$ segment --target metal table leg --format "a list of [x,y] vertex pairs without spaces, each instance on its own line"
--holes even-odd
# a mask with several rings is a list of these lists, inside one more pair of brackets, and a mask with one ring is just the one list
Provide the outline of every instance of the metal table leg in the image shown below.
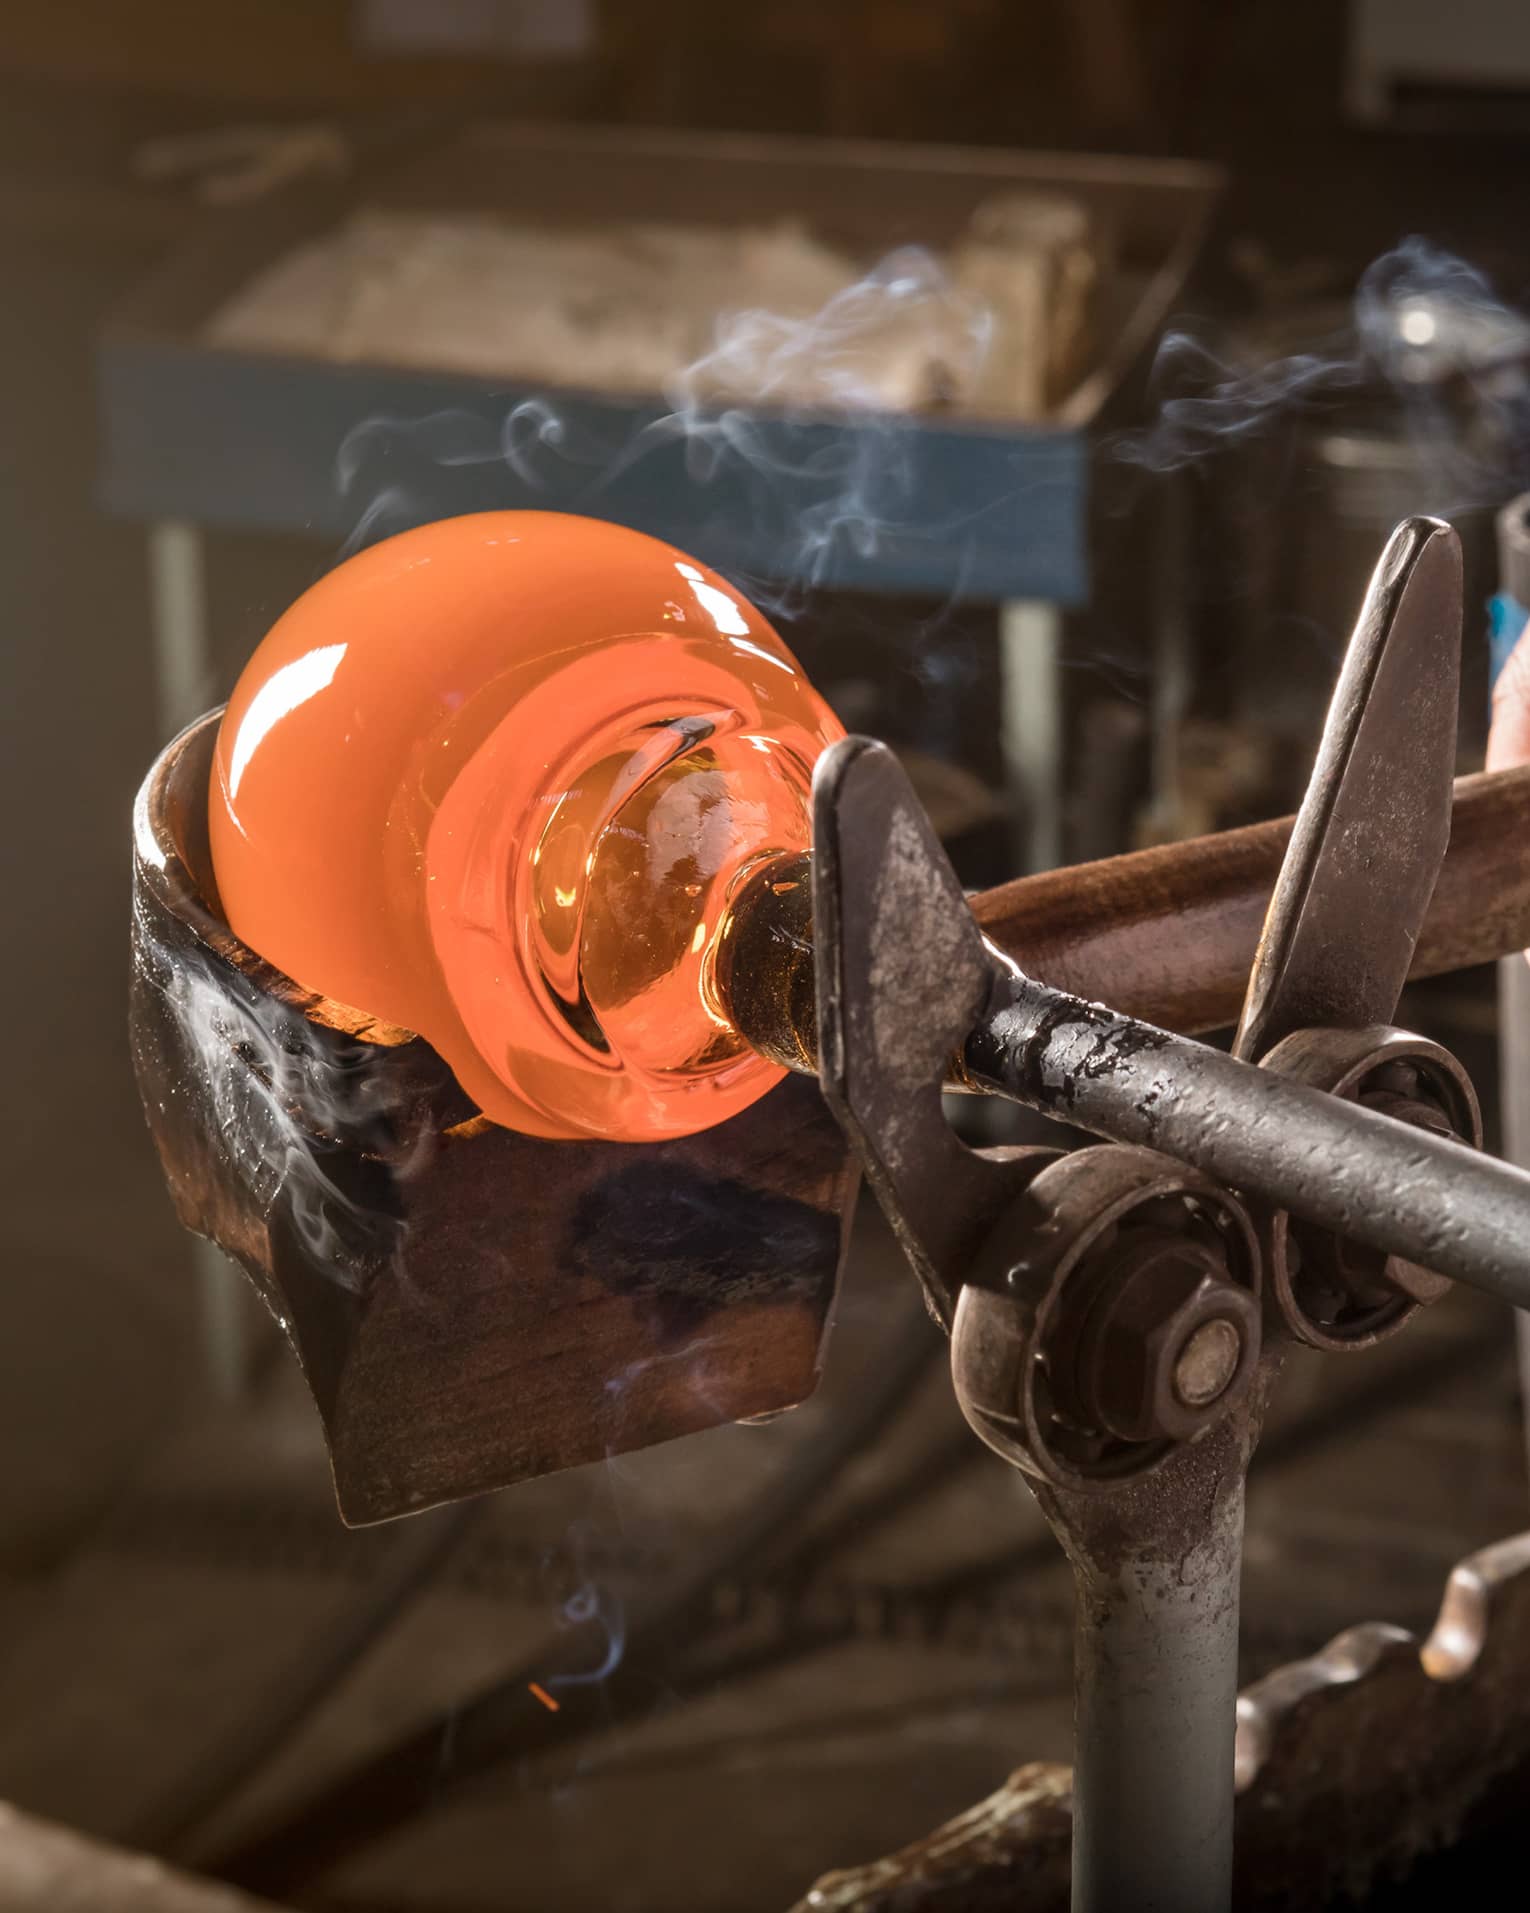
[[163,735],[170,737],[206,709],[211,699],[212,675],[207,621],[204,547],[199,527],[182,520],[161,520],[150,526],[148,555],[151,596],[152,631],[158,718]]
[[1063,615],[1057,605],[1042,601],[1012,600],[999,606],[1002,744],[1009,788],[1017,811],[1016,833],[1017,869],[1028,871],[1052,870],[1061,864],[1063,845],[1061,652]]
[[[198,715],[212,702],[213,682],[206,600],[205,556],[201,529],[185,520],[161,520],[150,526],[148,556],[157,716],[161,734],[168,739]],[[243,1391],[249,1363],[245,1284],[238,1268],[210,1242],[194,1237],[190,1248],[198,1288],[204,1370],[213,1389],[222,1399],[236,1400]]]

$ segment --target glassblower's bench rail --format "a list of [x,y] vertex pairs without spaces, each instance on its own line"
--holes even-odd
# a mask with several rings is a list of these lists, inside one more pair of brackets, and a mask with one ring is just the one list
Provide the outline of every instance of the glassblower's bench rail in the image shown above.
[[[1457,1279],[1530,1306],[1530,1177],[1483,1157],[1472,1087],[1447,1052],[1389,1026],[1409,971],[1479,961],[1530,942],[1530,873],[1521,866],[1530,776],[1477,779],[1459,798],[1449,854],[1461,612],[1460,555],[1447,527],[1419,520],[1400,528],[1382,558],[1346,660],[1311,784],[1269,898],[1279,834],[1268,829],[1035,881],[1039,895],[1073,900],[1073,973],[1018,936],[1004,957],[978,928],[1026,920],[1026,885],[969,906],[895,761],[857,738],[828,752],[815,777],[812,885],[745,910],[723,979],[739,1026],[767,1054],[818,1067],[824,1098],[888,1214],[950,1342],[958,1400],[979,1436],[1025,1472],[1077,1575],[1074,1907],[1210,1913],[1230,1900],[1242,1484],[1283,1347],[1293,1339],[1336,1352],[1368,1348]],[[552,1144],[474,1130],[427,1046],[350,1026],[237,945],[211,906],[197,808],[207,724],[170,746],[139,801],[134,1045],[151,1121],[183,1218],[240,1256],[289,1325],[325,1421],[346,1518],[373,1520],[800,1398],[815,1373],[849,1191],[841,1142],[810,1084],[789,1081],[745,1117],[679,1145]],[[1111,1140],[1080,1151],[968,1152],[945,1123],[940,1094],[948,1082],[1024,1101]],[[1212,1026],[1241,924],[1268,898],[1268,912],[1231,1057],[1059,988],[1100,960],[1098,995],[1178,1002],[1181,1024]],[[687,1344],[709,1366],[706,1389],[638,1377],[617,1425],[601,1418],[610,1377],[643,1360],[665,1284],[688,1299]],[[603,1298],[586,1373],[534,1371],[538,1313]],[[716,1223],[705,1244],[645,1241],[632,1176],[661,1189],[668,1177]],[[331,1237],[321,1248],[273,1167],[305,1146],[323,1157]],[[516,1284],[487,1281],[479,1243],[515,1224]],[[279,1084],[249,1069],[252,1032],[298,1061]],[[1111,883],[1153,918],[1146,932],[1110,912]],[[398,1302],[413,1284],[436,1302],[427,1322]],[[539,1381],[519,1414],[515,1364]],[[1221,925],[1221,941],[1196,933],[1199,910]]]

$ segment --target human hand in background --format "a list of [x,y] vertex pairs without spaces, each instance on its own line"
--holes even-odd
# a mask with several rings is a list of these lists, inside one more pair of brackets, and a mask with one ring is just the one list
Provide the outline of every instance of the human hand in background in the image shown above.
[[1530,626],[1526,627],[1500,672],[1493,692],[1491,721],[1486,756],[1486,768],[1491,771],[1510,768],[1530,762]]

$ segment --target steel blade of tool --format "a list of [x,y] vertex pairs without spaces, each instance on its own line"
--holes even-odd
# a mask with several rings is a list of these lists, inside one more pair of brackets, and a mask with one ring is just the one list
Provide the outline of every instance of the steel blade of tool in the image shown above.
[[1291,1031],[1311,1027],[1358,1028],[1392,1021],[1449,841],[1458,710],[1462,615],[1462,557],[1456,532],[1439,520],[1416,516],[1396,528],[1377,565],[1339,676],[1312,773],[1268,910],[1233,1051],[1255,1062]]
[[824,1096],[859,1156],[866,1176],[924,1289],[932,1315],[948,1328],[961,1278],[1010,1184],[959,1142],[943,1115],[940,1096],[949,1061],[980,1016],[991,992],[990,958],[956,878],[896,758],[883,746],[851,736],[830,747],[815,767],[813,791],[813,902],[819,1074]]

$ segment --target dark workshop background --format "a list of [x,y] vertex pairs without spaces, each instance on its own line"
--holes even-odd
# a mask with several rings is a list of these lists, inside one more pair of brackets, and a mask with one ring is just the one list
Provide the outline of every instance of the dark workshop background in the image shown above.
[[[0,1800],[120,1843],[145,1844],[311,1643],[341,1630],[398,1539],[338,1529],[320,1441],[288,1360],[251,1310],[251,1373],[232,1394],[209,1368],[198,1284],[153,1161],[129,1068],[125,1025],[131,796],[159,745],[145,530],[100,508],[94,354],[107,315],[208,220],[187,181],[150,182],[134,164],[148,141],[253,123],[328,123],[369,152],[428,144],[480,116],[1206,159],[1227,168],[1227,189],[1180,314],[1195,336],[1270,358],[1326,337],[1365,265],[1413,233],[1489,272],[1511,308],[1530,294],[1530,65],[1517,0],[1503,0],[1504,63],[1486,82],[1358,70],[1352,10],[1334,0],[840,0],[737,6],[658,0],[506,5],[490,52],[472,38],[496,9],[300,0],[8,0],[0,16],[0,591],[3,608],[5,1136],[0,1161]],[[961,1431],[937,1366],[884,1454],[863,1461],[863,1486],[929,1476],[834,1572],[874,1603],[942,1563],[977,1569],[968,1627],[896,1641],[872,1619],[857,1637],[620,1730],[588,1760],[542,1776],[505,1751],[462,1797],[293,1890],[305,1906],[783,1911],[827,1866],[872,1860],[979,1797],[1024,1757],[1067,1757],[1067,1580],[1057,1559],[1008,1572],[1015,1545],[1042,1532],[997,1461],[957,1453]],[[1086,856],[1279,811],[1298,793],[1333,662],[1398,486],[1385,474],[1335,475],[1287,418],[1174,480],[1187,553],[1170,608],[1182,632],[1174,791],[1154,782],[1154,639],[1141,626],[1152,479],[1103,459],[1093,602],[1067,621],[1065,855]],[[1467,1380],[1459,1362],[1287,1462],[1254,1497],[1247,1651],[1261,1670],[1363,1617],[1426,1626],[1450,1561],[1523,1523],[1524,1471],[1508,1332],[1498,1321]],[[496,1500],[424,1591],[243,1784],[165,1850],[210,1867],[252,1827],[277,1822],[363,1754],[508,1670],[552,1614],[549,1569],[580,1521],[618,1548],[625,1470]],[[810,596],[790,634],[824,684],[848,686],[863,722],[994,785],[989,617],[978,608]],[[334,546],[214,532],[206,550],[221,691],[272,618],[334,558]],[[743,1429],[632,1466],[647,1502],[672,1492],[666,1547],[683,1555],[710,1506],[708,1470],[773,1437]],[[830,1361],[825,1414],[855,1383],[903,1275],[873,1228]],[[1495,1122],[1495,996],[1487,974],[1447,979],[1413,1011],[1471,1062]],[[1489,513],[1516,488],[1506,463],[1463,502],[1477,621],[1494,582]],[[897,662],[892,619],[967,662],[950,706]],[[1482,746],[1483,652],[1469,629],[1464,765]],[[435,51],[388,46],[380,20],[416,13],[444,22]],[[991,829],[967,846],[974,877],[1002,875],[1008,837]],[[1428,1332],[1446,1353],[1486,1333],[1470,1311]],[[1333,1398],[1303,1370],[1293,1386],[1304,1414]],[[0,1857],[0,1906],[43,1906],[10,1886]],[[1145,389],[1121,431],[1151,422]]]

